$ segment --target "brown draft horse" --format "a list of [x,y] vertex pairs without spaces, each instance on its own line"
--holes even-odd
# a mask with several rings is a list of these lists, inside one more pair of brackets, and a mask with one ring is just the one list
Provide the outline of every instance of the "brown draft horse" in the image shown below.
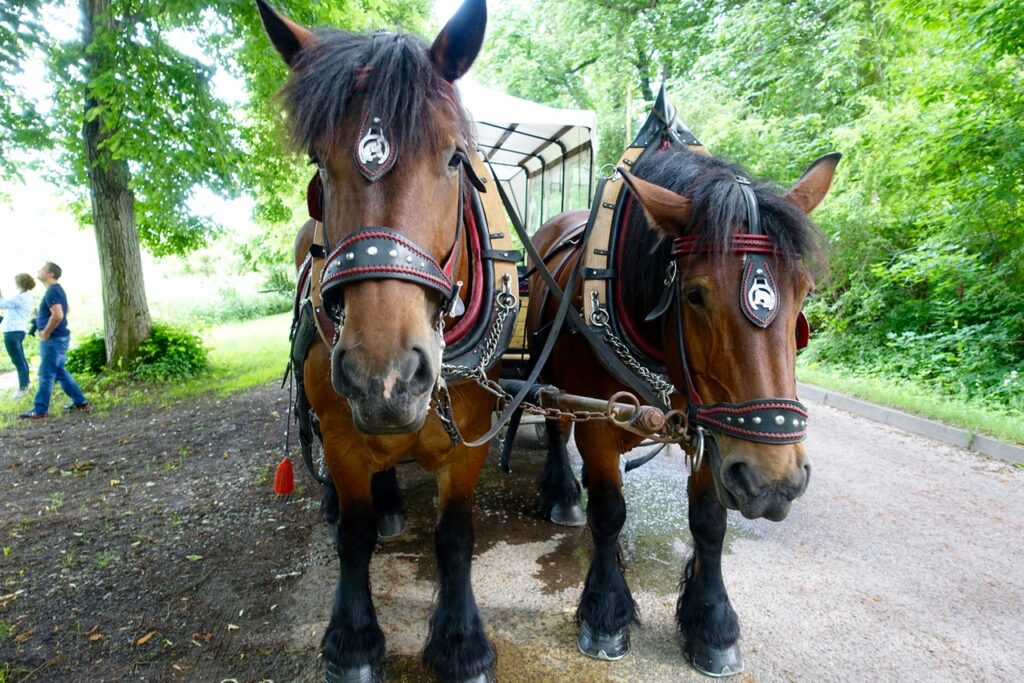
[[[466,240],[460,238],[466,160],[472,144],[471,126],[452,83],[469,69],[481,48],[486,22],[485,1],[467,0],[429,47],[416,37],[393,33],[355,34],[339,31],[309,31],[257,0],[266,32],[292,72],[281,94],[289,115],[293,143],[316,161],[323,185],[323,222],[328,258],[321,296],[339,331],[330,344],[315,339],[303,365],[307,397],[319,420],[326,466],[337,488],[340,512],[337,549],[341,568],[331,618],[322,642],[327,681],[375,681],[381,678],[384,638],[373,609],[368,566],[378,537],[371,480],[409,454],[437,476],[439,513],[435,538],[439,590],[422,659],[446,680],[481,681],[491,679],[496,653],[485,633],[469,580],[474,537],[471,514],[473,494],[488,448],[456,446],[429,407],[441,368],[443,341],[441,322],[458,292],[450,283],[467,276]],[[464,434],[481,434],[489,428],[493,400],[473,383],[450,387],[453,411]]]
[[[618,263],[622,304],[650,347],[662,350],[673,386],[672,407],[686,412],[688,402],[721,405],[741,423],[774,423],[785,416],[755,410],[795,396],[795,327],[812,280],[803,263],[819,253],[819,233],[807,216],[827,194],[840,154],[829,155],[817,160],[788,192],[782,194],[765,184],[746,185],[743,170],[715,158],[672,147],[640,160],[632,171],[619,170],[643,210],[630,213],[624,258]],[[807,485],[811,465],[802,443],[759,443],[709,428],[707,451],[688,480],[689,521],[695,551],[685,568],[676,614],[687,660],[704,673],[717,676],[741,671],[738,620],[728,598],[720,569],[728,507],[748,517],[781,520]],[[619,460],[642,439],[601,421],[575,424],[575,439],[584,462],[584,483],[590,492],[587,513],[595,551],[577,611],[580,651],[601,659],[618,659],[628,652],[629,625],[636,620],[635,605],[618,561],[618,536],[626,517]],[[628,388],[606,370],[582,335],[563,329],[544,379],[571,393],[605,398]],[[774,272],[778,311],[772,325],[756,326],[741,310],[741,275],[750,254],[733,246],[748,238],[750,210],[746,194],[772,247],[765,258]],[[584,211],[557,216],[538,231],[533,242],[549,264],[556,253],[564,254],[565,236],[587,219]],[[529,311],[531,338],[553,315],[556,302],[550,300],[544,311]],[[676,287],[670,308],[657,320],[643,321],[664,299],[668,287]],[[584,247],[575,246],[557,280],[563,288]],[[536,274],[529,282],[533,301],[544,301],[545,284]],[[582,292],[577,286],[573,305],[581,306]]]

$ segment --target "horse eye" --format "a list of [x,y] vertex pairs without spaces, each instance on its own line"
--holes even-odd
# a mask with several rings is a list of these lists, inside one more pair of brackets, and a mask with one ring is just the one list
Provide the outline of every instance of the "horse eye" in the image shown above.
[[465,157],[462,153],[457,151],[453,154],[448,163],[448,167],[451,169],[455,169],[459,167],[465,161]]
[[686,299],[693,305],[696,306],[702,306],[704,305],[702,293],[699,288],[694,288],[685,292]]

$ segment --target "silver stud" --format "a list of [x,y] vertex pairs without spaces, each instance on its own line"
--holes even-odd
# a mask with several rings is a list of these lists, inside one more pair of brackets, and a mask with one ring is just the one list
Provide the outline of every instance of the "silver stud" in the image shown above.
[[398,257],[398,253],[397,249],[391,249],[388,253],[388,255],[392,258],[396,258]]
[[801,422],[801,426],[806,426],[807,422],[806,420],[802,420]]
[[775,423],[780,426],[784,424],[785,422],[785,417],[782,415],[777,415],[774,419]]
[[350,261],[354,260],[355,256],[356,255],[352,252],[347,252],[345,255],[346,261]]
[[760,416],[756,416],[752,418],[752,422],[755,424],[760,424],[762,420]]
[[726,416],[726,421],[731,423],[732,422],[732,418],[730,416]]
[[763,275],[764,272],[763,269],[757,269],[756,272],[757,275]]
[[745,419],[743,417],[739,417],[738,416],[737,421],[739,424],[743,424],[745,423]]
[[379,252],[376,246],[371,246],[367,248],[366,253],[371,256],[375,255]]
[[425,261],[421,261],[419,265],[420,265],[421,268],[425,268],[426,266],[426,265]]
[[798,427],[800,426],[800,420],[798,419],[793,419],[793,426]]
[[406,260],[407,263],[412,263],[413,259],[414,258],[410,255],[411,256],[407,256],[405,260]]

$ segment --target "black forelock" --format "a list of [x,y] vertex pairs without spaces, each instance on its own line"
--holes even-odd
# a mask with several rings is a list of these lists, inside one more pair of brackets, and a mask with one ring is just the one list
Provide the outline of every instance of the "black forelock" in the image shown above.
[[[807,265],[814,264],[822,257],[822,234],[807,215],[785,200],[780,189],[769,183],[757,181],[738,165],[680,148],[672,148],[651,154],[636,164],[632,171],[635,176],[689,198],[691,202],[690,216],[684,234],[698,236],[700,243],[720,249],[728,247],[734,234],[747,230],[747,205],[737,175],[750,179],[757,200],[762,230],[773,239],[787,264],[796,265],[802,258]],[[648,228],[645,214],[637,207],[630,216],[622,268],[623,281],[633,283],[624,293],[630,310],[649,312],[656,304],[664,288],[665,269],[671,259],[672,240],[664,238],[659,232]]]
[[[437,107],[446,107],[457,120],[458,129],[468,140],[471,136],[471,123],[459,101],[456,89],[443,78],[431,60],[426,44],[419,37],[404,33],[384,33],[362,34],[336,30],[317,31],[317,41],[302,50],[293,66],[292,76],[279,94],[290,116],[290,137],[294,146],[304,151],[311,151],[315,145],[342,143],[336,138],[344,120],[350,116],[362,116],[368,111],[381,119],[389,139],[399,152],[405,149],[417,149],[426,144],[437,144],[437,128],[431,121]],[[349,112],[350,104],[356,96],[361,96],[361,111]]]

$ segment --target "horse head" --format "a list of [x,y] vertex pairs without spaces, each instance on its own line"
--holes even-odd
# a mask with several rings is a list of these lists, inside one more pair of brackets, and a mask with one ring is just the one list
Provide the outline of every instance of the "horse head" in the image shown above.
[[671,244],[671,257],[662,244],[670,278],[660,273],[662,298],[668,281],[674,303],[661,324],[661,337],[670,378],[680,393],[688,397],[690,422],[708,433],[708,454],[719,502],[749,518],[764,517],[778,521],[786,517],[792,501],[806,490],[812,465],[802,442],[807,415],[796,399],[796,333],[803,302],[814,285],[805,261],[815,254],[819,234],[807,216],[827,194],[840,154],[827,155],[814,163],[788,192],[780,193],[765,185],[746,181],[739,169],[719,160],[686,152],[667,151],[656,154],[645,168],[638,163],[633,174],[619,169],[643,209],[647,223]]
[[485,0],[467,0],[430,46],[409,34],[381,32],[367,35],[336,31],[312,31],[284,17],[258,0],[265,29],[292,73],[281,94],[290,119],[292,142],[317,164],[322,191],[322,214],[327,262],[320,285],[325,309],[339,326],[331,351],[331,380],[336,392],[347,399],[356,425],[363,432],[379,434],[416,432],[422,425],[439,375],[444,345],[441,322],[453,293],[454,270],[458,259],[465,171],[472,142],[472,127],[452,83],[471,67],[481,47],[486,23]]

